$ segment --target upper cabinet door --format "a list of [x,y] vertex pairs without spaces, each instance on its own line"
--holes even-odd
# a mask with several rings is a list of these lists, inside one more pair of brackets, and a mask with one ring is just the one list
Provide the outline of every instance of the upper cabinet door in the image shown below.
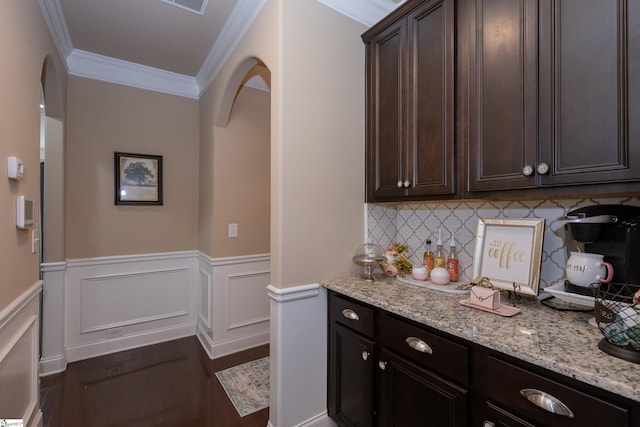
[[410,186],[408,191],[409,195],[441,195],[456,193],[455,170],[455,10],[454,0],[427,1],[408,16],[408,28],[410,44],[409,60],[408,99],[408,114],[409,122],[408,133]]
[[540,15],[541,38],[540,43],[540,160],[551,165],[550,173],[540,176],[540,185],[558,185],[636,180],[640,177],[640,0],[565,0],[547,1],[541,2]]
[[537,187],[534,171],[537,163],[537,108],[538,2],[534,0],[468,0],[468,65],[469,69],[467,109],[469,113],[468,140],[468,191],[476,191],[527,188]]
[[367,196],[367,200],[379,200],[403,196],[406,192],[404,183],[408,180],[406,173],[407,167],[406,148],[406,100],[405,96],[406,64],[406,20],[400,20],[376,35],[367,43]]

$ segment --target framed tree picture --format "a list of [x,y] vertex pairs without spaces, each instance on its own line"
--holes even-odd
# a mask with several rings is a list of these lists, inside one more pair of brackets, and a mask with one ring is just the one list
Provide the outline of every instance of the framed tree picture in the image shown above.
[[114,152],[115,197],[115,205],[163,205],[162,178],[162,156],[118,152]]

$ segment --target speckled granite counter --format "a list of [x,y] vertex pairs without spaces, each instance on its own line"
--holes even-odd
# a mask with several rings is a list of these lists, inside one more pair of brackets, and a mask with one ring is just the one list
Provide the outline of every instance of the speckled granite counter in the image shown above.
[[458,302],[466,296],[429,290],[383,277],[371,283],[356,277],[323,281],[322,285],[326,288],[404,317],[564,375],[640,402],[640,365],[625,361],[608,355],[597,348],[597,344],[603,337],[599,330],[587,322],[593,314],[556,310],[542,305],[536,301],[524,300],[518,305],[522,312],[512,317],[504,317],[463,306]]

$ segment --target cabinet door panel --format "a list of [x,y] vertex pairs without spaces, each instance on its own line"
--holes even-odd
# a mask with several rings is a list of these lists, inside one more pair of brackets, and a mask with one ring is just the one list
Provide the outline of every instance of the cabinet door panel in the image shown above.
[[431,373],[383,349],[381,352],[379,360],[385,363],[385,369],[380,371],[381,379],[379,403],[380,425],[387,427],[413,427],[436,426],[440,427],[467,426],[467,399],[466,390],[447,382]]
[[409,171],[413,171],[409,195],[455,194],[454,141],[454,104],[455,100],[454,81],[455,77],[454,64],[455,9],[453,0],[427,2],[408,17],[408,29],[412,50],[409,59],[409,68],[411,72],[409,80],[409,106]]
[[400,21],[378,35],[368,43],[368,87],[368,119],[369,129],[367,153],[369,175],[368,180],[368,198],[381,198],[405,195],[406,190],[397,186],[398,181],[406,181],[406,138],[404,132],[406,125],[404,89],[406,67],[404,50],[406,49],[405,21]]
[[469,39],[469,148],[469,180],[468,187],[470,191],[494,190],[533,187],[537,185],[534,175],[524,176],[522,170],[525,165],[536,165],[537,148],[537,0],[470,0],[469,5],[470,26]]
[[369,427],[373,425],[373,373],[374,347],[373,342],[339,324],[331,323],[330,328],[330,337],[329,386],[328,403],[329,415],[335,419],[341,425],[353,427]]
[[563,0],[554,2],[545,2],[541,10],[541,33],[550,38],[541,39],[541,111],[541,131],[540,160],[552,165],[551,173],[541,176],[541,185],[555,185],[632,180],[640,177],[639,155],[632,145],[640,143],[637,126],[640,119],[639,87],[640,25],[638,1]]

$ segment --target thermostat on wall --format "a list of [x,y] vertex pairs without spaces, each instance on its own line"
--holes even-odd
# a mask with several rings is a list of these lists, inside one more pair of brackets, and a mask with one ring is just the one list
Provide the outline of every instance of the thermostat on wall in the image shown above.
[[33,198],[26,196],[20,196],[17,198],[16,217],[16,224],[17,228],[24,229],[32,227],[34,224],[34,209]]
[[26,169],[23,162],[20,158],[14,156],[10,156],[7,163],[8,165],[8,178],[15,180],[23,180],[26,173]]

